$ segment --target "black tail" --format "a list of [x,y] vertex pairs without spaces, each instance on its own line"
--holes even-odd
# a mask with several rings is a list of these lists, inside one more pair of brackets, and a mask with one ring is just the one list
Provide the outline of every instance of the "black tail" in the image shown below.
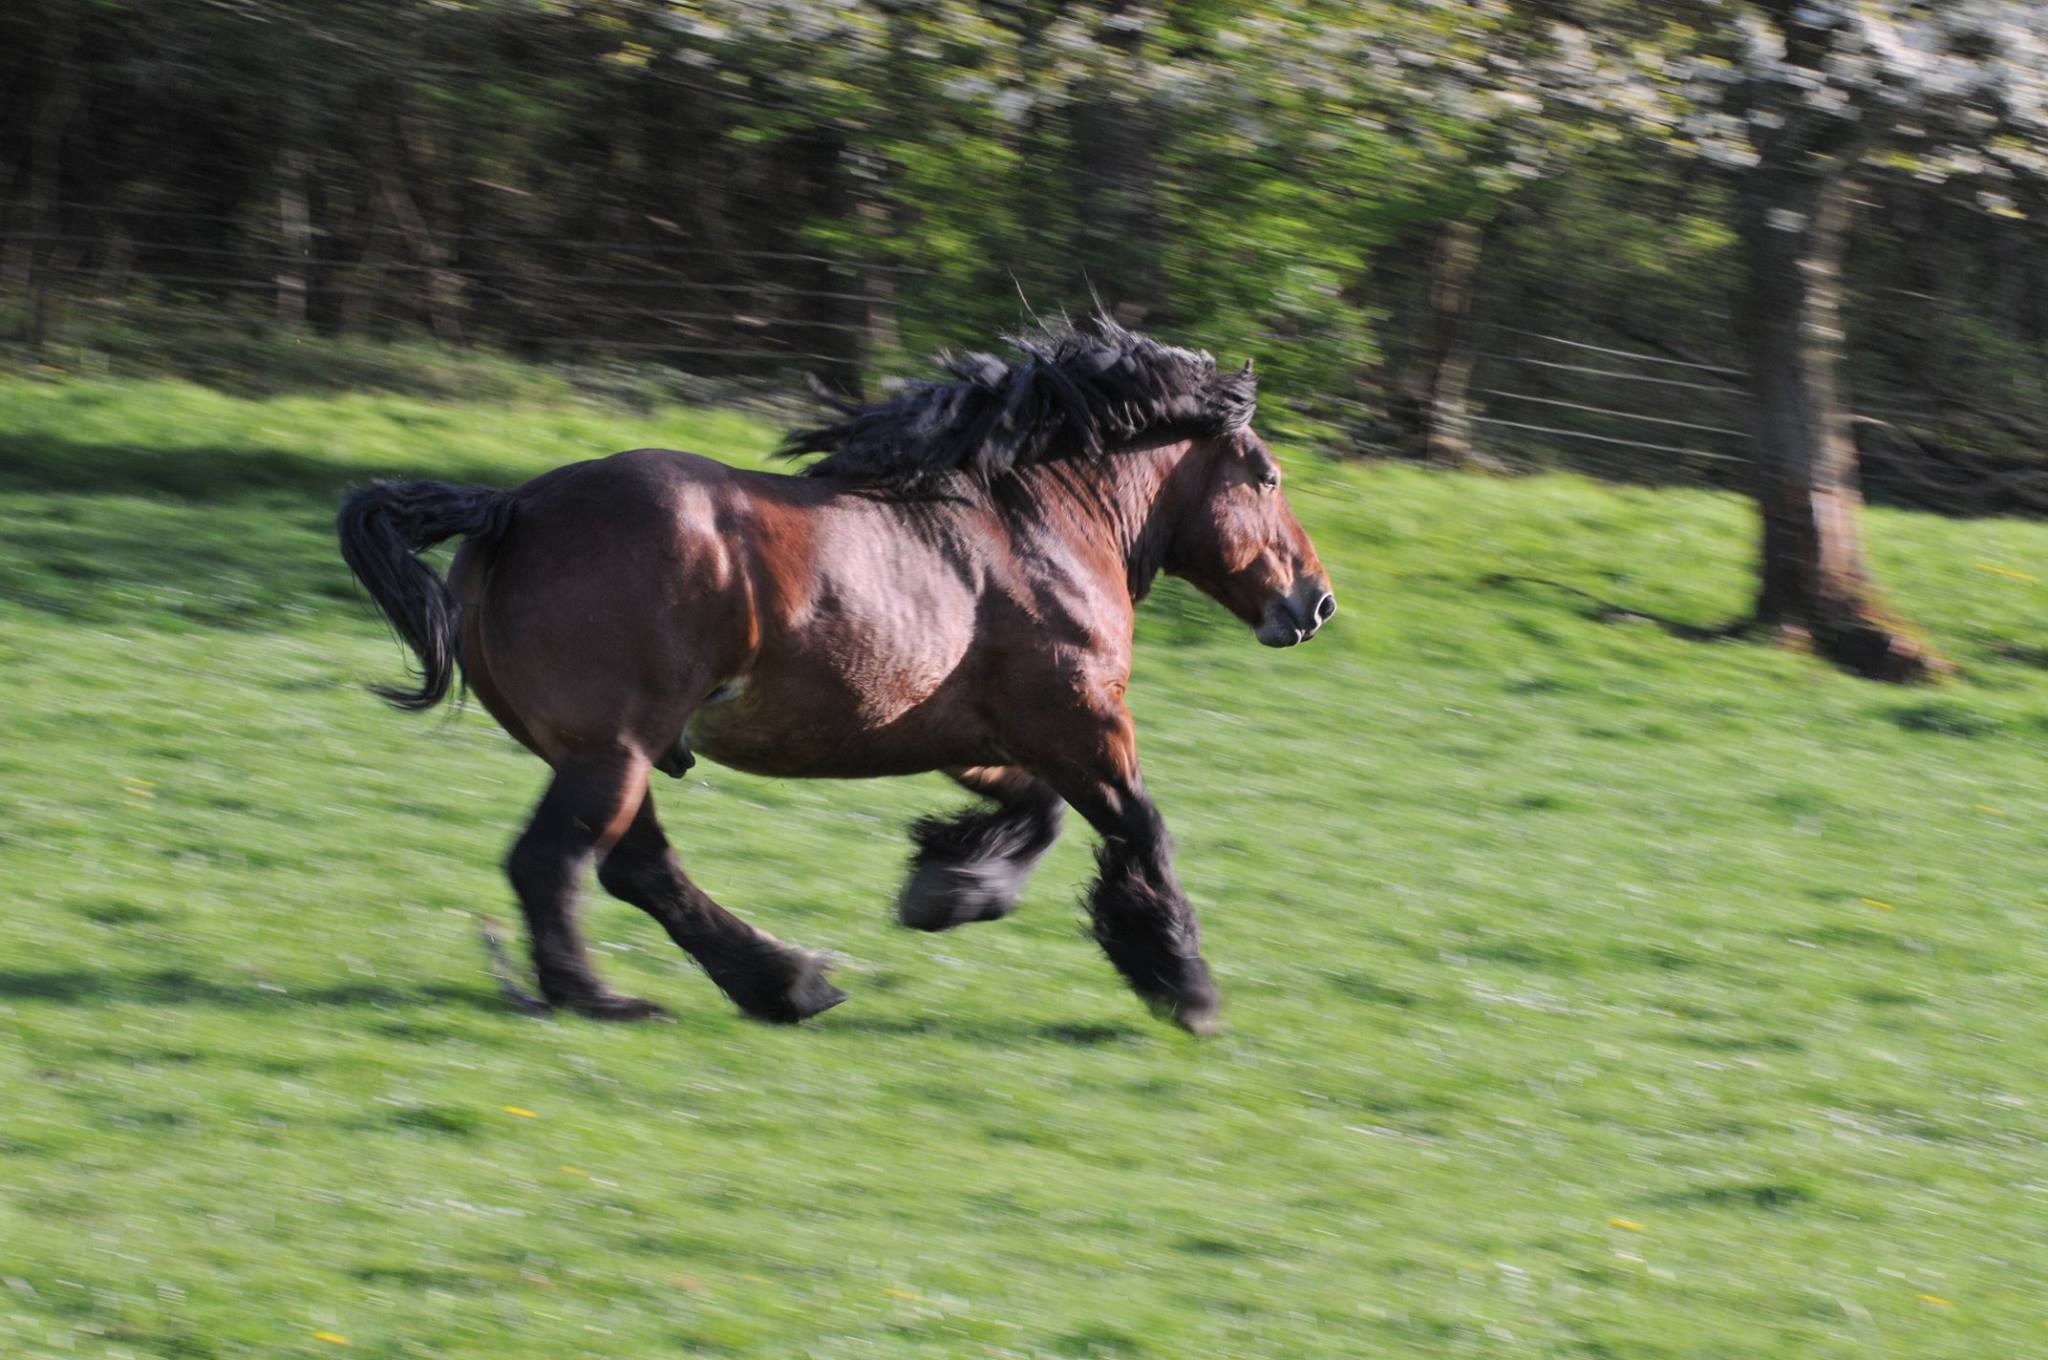
[[503,492],[436,482],[384,482],[374,483],[349,495],[336,519],[341,553],[351,570],[398,636],[418,657],[421,678],[417,688],[375,685],[372,690],[399,708],[416,711],[432,707],[448,694],[457,666],[457,605],[445,581],[415,554],[457,535],[488,541],[504,531],[513,503]]

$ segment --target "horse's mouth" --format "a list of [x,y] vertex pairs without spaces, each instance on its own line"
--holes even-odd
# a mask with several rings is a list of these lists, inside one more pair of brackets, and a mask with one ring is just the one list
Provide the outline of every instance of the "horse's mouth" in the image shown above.
[[1266,600],[1266,611],[1253,635],[1270,647],[1296,647],[1318,634],[1337,610],[1337,597],[1330,593],[1328,576],[1304,576],[1295,580],[1291,589]]
[[1274,597],[1266,606],[1262,620],[1255,630],[1255,636],[1264,645],[1277,648],[1296,646],[1314,637],[1323,624],[1335,611],[1334,597],[1325,590],[1317,590],[1312,604],[1298,603],[1294,597],[1300,591]]
[[1266,621],[1250,633],[1269,647],[1296,647],[1315,636],[1315,629],[1304,629],[1286,617],[1286,610],[1271,608],[1266,613]]

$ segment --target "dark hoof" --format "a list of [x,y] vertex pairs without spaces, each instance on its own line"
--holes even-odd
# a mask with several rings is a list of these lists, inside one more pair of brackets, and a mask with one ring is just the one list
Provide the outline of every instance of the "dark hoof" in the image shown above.
[[1211,1037],[1222,1032],[1225,1027],[1220,1015],[1220,1008],[1215,998],[1193,1001],[1178,1001],[1162,998],[1149,997],[1143,998],[1153,1015],[1158,1019],[1169,1022],[1197,1037]]
[[778,985],[764,985],[757,991],[734,989],[731,994],[744,1013],[752,1018],[775,1024],[795,1024],[832,1008],[848,999],[847,994],[825,979],[830,964],[822,955],[793,952],[789,961],[790,969],[781,973]]
[[1198,958],[1187,961],[1180,984],[1171,991],[1140,990],[1139,994],[1157,1018],[1170,1022],[1196,1037],[1208,1037],[1221,1033],[1224,1027],[1220,1012],[1220,997],[1204,963]]
[[966,924],[997,919],[1010,913],[1026,873],[1007,860],[956,861],[919,864],[899,895],[896,910],[899,923],[914,929],[935,932]]
[[1166,1008],[1162,1016],[1195,1037],[1211,1037],[1222,1033],[1225,1027],[1217,998],[1211,996],[1199,1001],[1177,1003]]
[[669,1015],[666,1009],[654,1002],[640,998],[613,994],[605,994],[599,996],[556,1002],[558,1007],[590,1019],[608,1021],[634,1021],[648,1019],[668,1019]]

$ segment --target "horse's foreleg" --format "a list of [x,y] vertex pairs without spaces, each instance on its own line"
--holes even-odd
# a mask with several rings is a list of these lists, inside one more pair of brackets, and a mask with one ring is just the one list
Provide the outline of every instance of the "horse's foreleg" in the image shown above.
[[911,829],[915,846],[911,873],[897,901],[898,920],[906,926],[931,931],[1002,917],[1012,910],[1033,868],[1058,837],[1063,813],[1063,802],[1050,787],[1015,767],[980,767],[948,772],[956,782],[994,802],[994,808],[972,808],[949,819],[933,817],[921,819]]
[[635,757],[622,754],[562,762],[529,825],[512,847],[505,865],[522,907],[541,994],[550,1003],[594,1018],[634,1019],[663,1014],[654,1003],[612,992],[596,974],[576,920],[579,884],[593,853],[608,849],[626,826],[646,787],[647,765]]
[[734,1003],[751,1017],[792,1024],[841,1003],[847,996],[825,979],[826,963],[822,956],[785,944],[726,911],[685,875],[658,823],[651,794],[644,794],[630,825],[598,867],[599,881],[610,893],[652,915]]
[[1157,1011],[1193,1033],[1204,1034],[1218,1028],[1218,995],[1200,950],[1200,925],[1173,872],[1170,840],[1161,815],[1144,791],[1129,714],[1119,709],[1076,746],[1083,754],[1065,753],[1043,764],[1037,773],[1097,830],[1103,839],[1098,851],[1099,873],[1087,900],[1096,939],[1135,992]]

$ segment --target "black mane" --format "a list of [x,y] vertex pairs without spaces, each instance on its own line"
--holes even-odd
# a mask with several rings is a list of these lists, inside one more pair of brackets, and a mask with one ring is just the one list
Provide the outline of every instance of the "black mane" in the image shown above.
[[951,472],[964,472],[986,484],[1021,466],[1069,458],[1096,458],[1145,442],[1216,435],[1246,427],[1256,407],[1256,380],[1249,364],[1241,373],[1221,373],[1209,353],[1163,345],[1099,316],[1086,325],[1006,338],[1021,357],[1008,361],[986,352],[939,356],[938,362],[954,381],[905,381],[887,401],[865,406],[835,402],[843,418],[835,423],[790,434],[778,452],[783,456],[823,453],[804,473],[909,489]]

